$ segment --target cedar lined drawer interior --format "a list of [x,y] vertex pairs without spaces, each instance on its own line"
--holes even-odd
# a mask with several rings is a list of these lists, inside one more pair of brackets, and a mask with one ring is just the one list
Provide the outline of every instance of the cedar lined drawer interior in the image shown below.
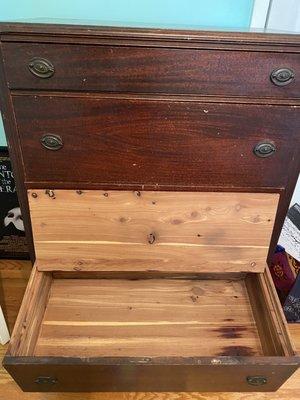
[[[14,331],[5,365],[10,373],[19,381],[18,364],[21,359],[25,376],[21,380],[22,389],[30,391],[91,390],[136,390],[136,380],[150,366],[156,370],[142,384],[143,390],[159,391],[182,390],[211,390],[210,371],[217,364],[223,376],[212,389],[230,391],[275,390],[297,366],[294,350],[270,276],[265,270],[265,262],[279,195],[264,193],[148,192],[114,191],[29,190],[28,197],[37,259]],[[52,363],[61,365],[61,357],[68,363],[75,358],[80,370],[73,373],[86,376],[93,369],[90,363],[80,364],[92,357],[101,368],[95,372],[98,380],[87,387],[80,377],[70,386],[68,371],[53,369]],[[250,383],[258,377],[251,374],[251,365],[255,358],[263,372],[260,385]],[[43,376],[33,378],[32,361],[41,366],[52,383],[43,382]],[[164,377],[174,366],[174,373],[166,380],[157,378],[157,365]],[[115,375],[108,384],[105,380],[109,371]],[[239,367],[239,374],[231,374],[232,365]],[[119,363],[124,364],[124,373],[117,373]],[[107,358],[114,360],[112,365],[106,365]],[[186,372],[191,376],[191,380],[186,378]],[[183,367],[188,367],[183,375]]]
[[274,250],[299,171],[299,35],[133,29],[16,23],[1,25],[1,105],[29,245],[34,266],[3,365],[24,391],[237,391],[276,391],[300,365],[266,263]]
[[229,276],[199,274],[182,277],[143,276],[125,279],[120,276],[101,278],[97,272],[86,272],[84,276],[73,272],[41,272],[34,267],[11,340],[5,366],[10,373],[26,391],[151,391],[265,391],[276,390],[297,367],[295,352],[288,333],[270,276],[265,273]]

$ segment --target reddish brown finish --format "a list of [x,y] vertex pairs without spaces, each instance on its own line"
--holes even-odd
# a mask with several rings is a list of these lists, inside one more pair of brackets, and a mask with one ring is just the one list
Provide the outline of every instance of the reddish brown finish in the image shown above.
[[[7,74],[8,84],[11,89],[31,89],[93,91],[146,93],[181,94],[199,94],[229,96],[243,96],[289,98],[298,98],[300,89],[300,58],[298,54],[285,54],[254,52],[206,50],[159,48],[152,48],[109,46],[91,46],[83,45],[79,47],[72,45],[13,43],[3,43],[4,59]],[[47,79],[40,79],[34,76],[28,69],[28,62],[35,57],[40,57],[48,60],[55,66],[55,72],[53,76]],[[271,82],[270,75],[272,71],[287,66],[297,75],[295,81],[284,87],[278,87]]]
[[[208,104],[200,102],[133,100],[48,96],[15,96],[13,100],[17,119],[27,182],[48,181],[51,187],[55,187],[55,182],[86,182],[91,180],[101,185],[105,183],[153,185],[173,185],[177,187],[193,185],[243,187],[269,187],[280,188],[286,184],[287,176],[281,172],[289,166],[288,161],[292,159],[298,140],[296,136],[299,112],[299,107],[226,104]],[[253,146],[265,139],[272,140],[277,146],[277,152],[269,158],[259,158],[253,154]],[[40,144],[40,138],[47,133],[60,135],[64,143],[63,149],[56,151],[47,150]]]
[[[14,357],[6,356],[4,360],[4,366],[24,391],[54,392],[63,391],[80,391],[84,392],[97,391],[143,392],[147,391],[156,392],[166,391],[179,392],[213,391],[232,392],[265,392],[277,390],[297,368],[297,361],[285,360],[281,357],[240,357],[236,358],[226,357],[218,357],[218,361],[208,357],[194,358],[162,358],[155,359],[139,358],[92,358],[86,359],[58,357]],[[267,384],[260,386],[252,386],[247,383],[246,376],[258,376],[267,377]],[[58,382],[52,385],[46,384],[36,385],[35,381],[38,376],[47,376],[56,378]]]
[[[32,236],[25,192],[28,187],[54,188],[134,189],[227,191],[232,189],[253,192],[281,192],[280,202],[270,255],[277,239],[299,171],[299,112],[300,86],[299,35],[266,35],[260,34],[109,28],[49,25],[3,24],[0,29],[4,57],[1,90],[5,123],[18,183],[27,233]],[[25,391],[108,391],[198,391],[275,391],[297,367],[299,360],[294,357],[237,357],[158,359],[120,359],[110,358],[92,359],[45,357],[5,357],[5,366]],[[41,79],[32,76],[27,67],[31,57],[47,57],[56,68],[53,78]],[[276,87],[269,80],[272,69],[280,67],[293,68],[296,80],[286,87]],[[55,153],[41,148],[39,140],[43,133],[59,133],[64,139],[64,148]],[[269,159],[259,159],[253,155],[252,148],[259,140],[272,139],[279,150]],[[245,382],[248,374],[267,376],[268,384],[253,388]],[[59,380],[55,385],[38,386],[34,381],[39,376],[53,376]]]
[[290,52],[299,53],[299,39],[300,35],[270,31],[263,29],[247,29],[243,31],[230,31],[226,28],[215,31],[211,30],[181,29],[134,28],[113,26],[101,26],[101,22],[94,21],[94,25],[89,24],[91,21],[76,20],[78,25],[70,24],[70,21],[56,20],[51,19],[47,22],[44,18],[42,21],[34,23],[8,22],[0,24],[0,32],[2,36],[1,40],[15,42],[66,43],[107,43],[144,46],[151,45],[151,47],[197,48],[238,49],[245,51],[250,51],[254,49],[257,51],[275,51],[280,53]]
[[[189,53],[221,54],[226,58],[230,54],[239,54],[239,70],[241,74],[240,63],[251,54],[250,66],[256,56],[263,59],[284,60],[298,60],[299,46],[299,35],[291,35],[239,32],[183,31],[167,30],[78,26],[73,25],[5,23],[1,25],[1,36],[2,46],[17,47],[61,48],[65,46],[71,48],[77,52],[87,48],[93,48],[97,52],[108,47],[126,52],[126,46],[131,50],[164,52],[169,50],[181,52],[187,48]],[[271,255],[277,240],[299,171],[300,158],[296,156],[299,148],[299,142],[295,141],[293,145],[295,150],[291,160],[289,154],[285,155],[285,160],[289,167],[285,169],[285,177],[278,176],[278,180],[282,182],[289,178],[288,184],[278,188],[262,186],[244,186],[240,187],[235,183],[235,190],[250,191],[276,191],[281,193],[281,200],[279,205],[277,222],[274,232],[270,253]],[[210,102],[252,103],[261,104],[262,114],[264,109],[263,105],[274,104],[297,105],[298,91],[296,97],[288,99],[287,93],[297,86],[299,81],[296,75],[296,80],[291,85],[284,88],[275,87],[268,81],[267,86],[261,85],[259,92],[256,96],[268,87],[277,96],[267,98],[242,96],[229,98],[213,97],[201,92],[201,97]],[[17,127],[10,104],[10,98],[4,78],[1,92],[6,96],[3,100],[2,109],[7,108],[6,123],[7,134],[12,144],[16,169],[15,174],[21,176],[20,183],[25,172],[22,163],[22,155],[20,151],[16,131]],[[204,186],[193,185],[186,174],[187,180],[185,184],[179,186],[175,184],[160,185],[160,190],[208,190],[231,190],[221,180],[219,185],[214,186],[210,185],[210,176]],[[144,189],[149,190],[157,189],[156,184],[132,183],[104,182],[101,188],[106,189],[120,188],[136,190]],[[67,188],[100,188],[98,183],[93,181],[93,177],[85,182],[77,180],[75,174],[73,182],[59,181],[51,183],[54,187]],[[50,84],[31,76],[29,71],[22,66],[24,59],[16,58],[14,64],[7,67],[17,69],[16,75],[22,80],[31,79],[37,85]],[[249,86],[248,81],[251,76],[242,81],[238,89],[235,81],[240,82],[239,74],[234,74],[230,85],[223,81],[223,85],[232,87],[244,94]],[[31,237],[31,229],[27,217],[28,209],[26,203],[25,186],[18,184],[19,195],[24,198],[23,211],[27,233]],[[26,187],[45,187],[49,181],[48,176],[46,181],[32,182],[27,180]],[[209,81],[213,81],[214,89],[222,77],[209,76]],[[263,181],[264,168],[261,168],[257,179],[258,183]],[[226,64],[222,62],[222,75],[228,76]],[[183,88],[180,76],[173,70],[179,81],[175,86]],[[258,160],[258,164],[265,166],[266,161],[272,163],[272,160]],[[296,138],[290,133],[285,140],[290,141],[290,137]],[[138,73],[145,68],[143,62],[139,69]],[[193,69],[194,73],[198,73],[192,60]],[[175,96],[169,96],[174,98],[182,96],[180,92]],[[241,131],[245,125],[240,121]],[[255,62],[256,68],[260,68],[259,63]],[[73,71],[67,71],[72,77]],[[285,62],[285,67],[292,67]],[[123,96],[131,97],[124,92]],[[174,60],[170,60],[174,68]],[[275,173],[272,179],[276,181]],[[64,63],[68,61],[64,56]],[[244,175],[245,182],[248,177]],[[65,97],[70,94],[64,93]]]

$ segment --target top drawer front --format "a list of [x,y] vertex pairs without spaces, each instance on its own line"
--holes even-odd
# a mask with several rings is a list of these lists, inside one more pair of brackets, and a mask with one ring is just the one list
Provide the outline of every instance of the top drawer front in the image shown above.
[[[290,54],[236,51],[157,48],[107,46],[17,43],[3,43],[4,58],[9,86],[13,89],[35,89],[120,92],[182,94],[200,94],[207,95],[294,98],[299,97],[300,89],[300,82],[297,78],[300,74],[300,59],[298,54]],[[37,58],[41,58],[50,62],[54,68],[54,74],[50,77],[42,78],[34,75],[29,68],[30,61]],[[270,75],[273,71],[281,68],[290,68],[296,77],[291,82],[285,86],[277,86],[271,82]]]

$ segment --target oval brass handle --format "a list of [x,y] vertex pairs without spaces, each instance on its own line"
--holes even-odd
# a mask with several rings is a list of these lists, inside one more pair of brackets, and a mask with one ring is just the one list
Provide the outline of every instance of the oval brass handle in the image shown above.
[[53,65],[49,60],[42,58],[35,58],[31,59],[28,65],[29,71],[35,76],[41,78],[49,78],[54,75],[55,70]]
[[43,147],[47,148],[46,149],[55,151],[60,149],[63,147],[63,143],[62,139],[59,135],[51,134],[46,134],[42,136],[40,140]]
[[35,383],[41,385],[39,384],[53,385],[57,383],[58,382],[57,378],[49,376],[40,376],[35,379]]
[[247,376],[246,380],[249,385],[258,386],[259,386],[263,385],[267,383],[267,378],[264,376]]
[[280,68],[272,71],[270,78],[273,84],[274,84],[277,86],[285,86],[289,84],[294,80],[295,76],[294,72],[292,69],[286,68]]
[[265,142],[261,142],[256,145],[255,146],[253,150],[254,154],[258,157],[265,158],[270,156],[274,154],[276,150],[276,147],[274,143],[270,141],[263,141]]

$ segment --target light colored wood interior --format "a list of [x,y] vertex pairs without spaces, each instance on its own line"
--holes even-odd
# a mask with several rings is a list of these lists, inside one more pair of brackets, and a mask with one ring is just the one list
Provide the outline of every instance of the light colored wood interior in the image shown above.
[[[244,393],[195,393],[191,392],[181,393],[151,392],[143,393],[131,392],[100,393],[102,392],[85,394],[81,393],[68,393],[22,392],[13,379],[1,365],[8,346],[0,346],[0,392],[3,399],[16,400],[80,400],[88,398],[90,400],[176,400],[239,400],[243,399],[260,400],[299,400],[300,386],[300,369],[276,392]],[[30,262],[22,260],[0,260],[0,281],[2,285],[3,292],[0,284],[0,301],[4,311],[9,327],[12,328],[14,324],[16,316],[19,310],[21,300],[26,287],[31,268]],[[298,352],[300,352],[300,324],[294,323],[290,323],[288,328],[297,347]]]
[[34,267],[13,332],[8,354],[15,356],[112,357],[195,356],[253,356],[266,355],[289,356],[295,354],[278,301],[274,296],[274,288],[268,274],[229,274],[227,278],[222,274],[205,274],[169,278],[99,278],[99,272],[85,272],[85,278],[80,277],[84,272],[41,272]]
[[34,266],[25,292],[20,310],[18,314],[8,350],[8,354],[19,355],[17,356],[28,355],[32,355],[34,350],[41,326],[41,322],[43,318],[48,302],[49,291],[51,286],[52,280],[51,274],[37,271],[36,267]]
[[253,316],[244,280],[235,281],[227,280],[191,280],[153,279],[135,280],[113,279],[54,279],[51,287],[49,299],[34,353],[37,356],[72,356],[76,357],[113,356],[145,357],[150,356],[217,356],[223,355],[238,356],[263,355],[259,336]]
[[39,270],[58,270],[147,271],[188,272],[258,272],[264,270],[271,235],[278,203],[278,195],[265,193],[165,192],[100,191],[94,190],[85,191],[63,190],[48,191],[42,190],[31,190],[28,192],[35,248]]

